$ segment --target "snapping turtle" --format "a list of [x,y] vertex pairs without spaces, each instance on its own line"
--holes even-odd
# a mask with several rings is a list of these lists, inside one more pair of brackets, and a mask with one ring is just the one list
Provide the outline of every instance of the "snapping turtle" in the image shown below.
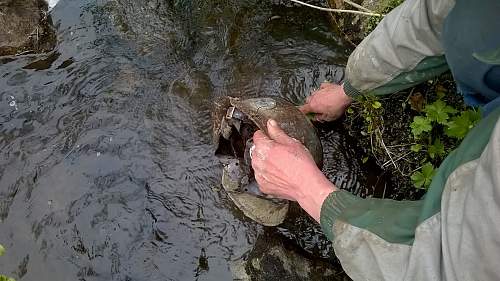
[[250,149],[253,145],[252,137],[254,132],[259,129],[267,134],[267,119],[274,119],[288,135],[302,142],[311,153],[317,165],[321,168],[322,162],[322,146],[315,129],[310,121],[291,103],[283,99],[275,97],[266,97],[243,99],[228,97],[222,97],[215,102],[215,108],[213,112],[213,140],[217,155],[223,164],[222,185],[231,199],[246,216],[259,223],[268,226],[274,226],[283,222],[288,211],[289,201],[272,197],[261,193],[255,180],[251,164]]

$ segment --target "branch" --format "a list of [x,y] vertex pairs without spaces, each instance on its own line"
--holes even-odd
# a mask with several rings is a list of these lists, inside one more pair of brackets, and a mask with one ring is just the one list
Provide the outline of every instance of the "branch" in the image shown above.
[[374,13],[374,12],[360,5],[349,0],[342,0],[346,3],[360,10],[362,10],[369,13]]
[[297,0],[289,0],[295,3],[303,5],[309,7],[324,11],[342,13],[348,13],[364,15],[371,16],[382,17],[385,15],[369,12],[368,12],[353,10],[335,9],[327,8],[316,6]]

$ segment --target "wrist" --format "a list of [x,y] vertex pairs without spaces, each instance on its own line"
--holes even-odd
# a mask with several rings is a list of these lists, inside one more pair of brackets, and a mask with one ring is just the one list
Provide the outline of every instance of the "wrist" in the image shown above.
[[352,103],[353,99],[346,91],[345,88],[345,84],[344,82],[341,86],[342,91],[341,91],[343,99],[343,104],[346,109],[351,103]]
[[309,180],[301,186],[302,191],[300,193],[297,197],[296,200],[303,209],[317,221],[319,222],[321,209],[323,203],[329,195],[333,192],[337,191],[336,186],[332,183],[318,170],[319,174],[317,174],[309,178]]

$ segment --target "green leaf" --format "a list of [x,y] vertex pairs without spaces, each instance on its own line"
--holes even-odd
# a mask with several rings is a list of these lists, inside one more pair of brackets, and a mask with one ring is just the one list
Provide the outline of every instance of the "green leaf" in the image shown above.
[[372,103],[372,107],[375,109],[378,109],[382,107],[382,105],[379,101],[375,101]]
[[432,129],[431,121],[427,118],[420,116],[415,116],[412,123],[410,125],[413,135],[416,137],[420,135],[424,132],[430,132]]
[[367,156],[362,158],[362,163],[364,164],[368,161],[369,157]]
[[458,116],[453,117],[447,124],[447,128],[446,128],[445,132],[447,136],[452,137],[459,139],[463,139],[468,132],[475,126],[480,119],[481,115],[479,111],[469,110],[464,111]]
[[1,275],[0,273],[0,281],[15,281],[15,279],[13,278],[8,277],[4,275]]
[[422,149],[422,145],[420,144],[415,144],[411,146],[410,149],[410,150],[414,152],[418,152]]
[[354,112],[352,108],[350,106],[347,110],[348,115],[349,114],[352,114]]
[[439,138],[435,140],[433,144],[428,147],[428,153],[432,160],[433,159],[437,156],[440,157],[441,157],[445,155],[445,151],[444,146],[440,140]]
[[427,163],[423,165],[421,171],[418,171],[414,173],[411,177],[411,179],[416,187],[419,188],[426,189],[429,187],[433,177],[435,175],[436,171],[431,163],[427,162]]
[[5,247],[4,249],[3,245],[0,244],[0,256],[4,255],[5,251]]
[[440,124],[446,124],[446,122],[449,118],[449,114],[454,114],[458,111],[452,107],[448,105],[444,102],[440,100],[438,100],[433,103],[426,106],[423,111],[426,112],[426,116],[432,121],[435,121]]

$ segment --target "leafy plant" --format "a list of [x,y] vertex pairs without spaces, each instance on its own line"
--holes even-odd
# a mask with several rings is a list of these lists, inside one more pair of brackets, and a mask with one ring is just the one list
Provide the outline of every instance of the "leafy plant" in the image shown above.
[[[415,116],[412,123],[410,125],[412,133],[419,142],[424,142],[415,144],[410,147],[411,152],[419,153],[425,147],[427,151],[427,156],[422,160],[436,162],[436,160],[444,158],[447,154],[445,145],[441,140],[440,136],[445,136],[459,140],[463,139],[472,127],[479,121],[481,116],[479,112],[471,109],[463,111],[459,111],[447,104],[441,98],[445,95],[440,92],[439,99],[432,103],[425,106],[422,111],[425,113],[425,116]],[[421,171],[414,172],[411,177],[414,184],[417,188],[427,188],[430,182],[434,168],[430,162],[428,162],[423,166]]]
[[436,173],[436,169],[434,167],[431,163],[427,162],[422,166],[421,170],[414,173],[411,177],[412,182],[414,183],[415,187],[423,189],[427,189],[429,187],[433,177]]
[[447,127],[445,131],[447,136],[459,139],[463,139],[468,132],[475,126],[480,119],[481,115],[479,111],[469,110],[464,111],[458,116],[453,117],[450,122],[447,122]]
[[[8,277],[4,275],[0,274],[0,281],[15,281],[15,279],[13,278]],[[3,256],[5,253],[5,249],[0,243],[0,256]]]
[[445,155],[445,148],[443,144],[439,138],[437,138],[432,145],[428,146],[428,155],[429,155],[431,159],[435,159],[437,157],[441,157]]
[[421,135],[422,133],[426,132],[430,132],[432,129],[431,120],[428,118],[421,116],[415,116],[412,123],[410,124],[411,130],[414,136],[417,137]]
[[0,281],[15,281],[15,279],[13,278],[8,277],[4,275],[1,275],[0,273]]
[[421,151],[422,147],[423,147],[422,144],[415,144],[411,146],[410,149],[410,150],[414,152],[418,152]]
[[454,114],[458,111],[456,109],[448,105],[444,102],[442,100],[438,100],[433,103],[426,106],[425,105],[424,112],[425,112],[427,117],[430,121],[434,121],[438,123],[439,124],[446,124],[446,123],[449,118],[449,114]]
[[366,131],[361,132],[364,135],[371,135],[378,128],[383,125],[383,120],[382,116],[384,109],[381,103],[376,96],[370,95],[365,95],[367,96],[362,96],[356,99],[354,104],[347,110],[347,113],[351,115],[354,113],[353,107],[357,109],[357,110],[363,118],[365,122],[366,126]]

